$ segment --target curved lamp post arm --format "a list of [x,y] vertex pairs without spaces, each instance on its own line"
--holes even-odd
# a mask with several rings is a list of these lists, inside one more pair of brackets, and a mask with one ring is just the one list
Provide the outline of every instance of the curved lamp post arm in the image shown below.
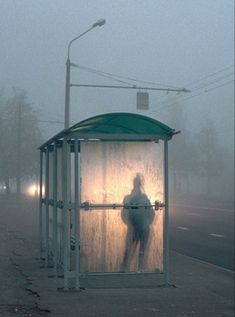
[[87,30],[70,41],[68,45],[68,55],[67,57],[69,60],[70,56],[70,48],[72,43],[87,33],[94,28],[93,27],[93,26]]
[[101,19],[99,20],[92,25],[92,27],[91,27],[87,30],[70,41],[68,45],[68,60],[70,56],[70,48],[72,43],[84,35],[90,31],[94,28],[98,26],[101,26],[105,24],[106,23],[105,19]]
[[94,28],[98,26],[101,26],[105,24],[105,19],[101,19],[96,22],[88,29],[84,32],[74,38],[69,42],[68,47],[66,67],[66,79],[65,98],[65,129],[69,128],[69,124],[70,100],[70,69],[71,65],[70,60],[70,48],[72,43],[90,31]]

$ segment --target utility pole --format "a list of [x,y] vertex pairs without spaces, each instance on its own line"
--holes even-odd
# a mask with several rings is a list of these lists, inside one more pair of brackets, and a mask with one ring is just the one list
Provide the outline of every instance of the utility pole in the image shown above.
[[16,188],[17,198],[18,202],[20,200],[21,190],[21,152],[22,128],[22,108],[21,104],[19,104],[18,111],[18,116],[17,123],[18,121],[17,128],[17,143],[16,147],[17,151],[16,150],[17,156],[17,161],[16,168],[17,166],[16,177]]

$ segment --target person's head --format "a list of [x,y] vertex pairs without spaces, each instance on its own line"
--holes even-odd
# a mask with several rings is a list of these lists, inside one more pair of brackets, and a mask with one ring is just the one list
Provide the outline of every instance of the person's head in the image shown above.
[[144,185],[144,178],[142,174],[139,173],[138,172],[133,180],[133,184],[135,189],[142,189]]

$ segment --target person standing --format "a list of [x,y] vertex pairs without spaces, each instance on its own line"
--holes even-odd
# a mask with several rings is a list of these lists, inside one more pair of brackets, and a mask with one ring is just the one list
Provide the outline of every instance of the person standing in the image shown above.
[[133,188],[130,194],[124,197],[123,203],[124,207],[122,211],[121,216],[123,221],[127,226],[127,232],[124,255],[123,260],[121,266],[121,271],[129,271],[131,262],[135,255],[138,247],[139,252],[138,257],[138,266],[137,271],[144,271],[144,260],[145,252],[149,237],[150,230],[150,226],[154,219],[155,214],[150,201],[146,194],[144,192],[144,177],[139,173],[137,173],[133,181]]

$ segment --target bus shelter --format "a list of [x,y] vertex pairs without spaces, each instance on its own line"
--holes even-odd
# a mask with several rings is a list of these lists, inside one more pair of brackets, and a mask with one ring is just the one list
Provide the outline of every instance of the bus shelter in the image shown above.
[[64,290],[69,290],[73,286],[76,290],[80,290],[80,281],[83,276],[95,274],[111,274],[158,273],[163,274],[166,286],[169,281],[168,258],[168,142],[177,132],[164,124],[146,116],[130,113],[108,113],[84,120],[54,136],[40,147],[40,201],[39,205],[40,219],[40,256],[46,267],[53,267],[55,276],[62,275],[64,279]]

